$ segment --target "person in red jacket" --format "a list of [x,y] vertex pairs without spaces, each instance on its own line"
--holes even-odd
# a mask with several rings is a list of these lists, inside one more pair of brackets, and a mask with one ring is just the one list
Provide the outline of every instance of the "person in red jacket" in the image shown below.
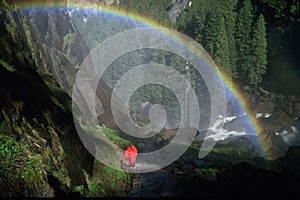
[[135,169],[136,161],[136,159],[138,151],[136,147],[133,144],[131,145],[127,148],[123,154],[123,156],[127,161],[129,158],[129,162],[128,166],[132,169]]

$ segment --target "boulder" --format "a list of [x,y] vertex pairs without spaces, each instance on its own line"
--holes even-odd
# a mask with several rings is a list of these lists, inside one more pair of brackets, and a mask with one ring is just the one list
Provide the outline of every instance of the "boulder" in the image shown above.
[[288,150],[286,154],[283,159],[285,160],[286,164],[284,171],[285,171],[294,176],[296,175],[299,179],[300,177],[300,159],[299,161],[300,155],[300,147],[298,146],[291,146]]
[[253,156],[259,156],[261,151],[261,146],[257,144],[257,136],[255,135],[248,135],[244,136],[240,136],[230,137],[224,140],[225,141],[220,141],[219,144],[226,144],[232,146],[232,147],[243,151]]
[[31,197],[36,198],[51,198],[55,197],[55,192],[54,190],[49,184],[45,183],[40,185],[32,192],[32,193]]
[[293,113],[294,117],[300,118],[300,103],[295,103],[293,106]]
[[182,186],[182,192],[179,197],[181,198],[198,197],[204,198],[207,197],[220,196],[217,194],[221,194],[218,191],[218,189],[213,182],[207,181],[200,177],[192,176],[194,177],[189,177],[183,181]]
[[289,144],[285,142],[282,136],[278,135],[277,135],[272,131],[261,131],[263,132],[259,133],[262,145],[264,145],[264,151],[266,152],[267,156],[268,159],[272,159],[273,160],[278,158],[284,156],[287,151],[289,147]]
[[275,133],[277,132],[281,132],[285,130],[287,131],[291,131],[291,127],[293,122],[292,118],[284,112],[280,111],[278,111],[270,116],[269,118],[258,118],[257,122],[258,121],[260,125],[260,126],[263,130],[272,131]]
[[254,109],[255,112],[258,113],[274,113],[274,110],[275,106],[273,102],[258,102]]
[[220,188],[219,192],[225,197],[231,196],[246,197],[256,197],[258,193],[261,196],[275,196],[281,193],[286,190],[282,190],[283,187],[288,188],[286,184],[282,184],[285,178],[278,173],[261,168],[260,168],[244,162],[242,162],[223,172],[217,173],[218,181],[220,184]]

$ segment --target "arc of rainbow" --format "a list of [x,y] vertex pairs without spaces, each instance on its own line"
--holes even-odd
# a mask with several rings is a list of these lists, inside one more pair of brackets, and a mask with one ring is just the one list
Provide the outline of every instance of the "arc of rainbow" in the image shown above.
[[[58,7],[59,8],[72,8],[93,9],[104,12],[121,17],[139,22],[144,24],[147,26],[155,28],[159,30],[164,28],[168,29],[169,28],[161,24],[134,11],[123,9],[121,7],[113,6],[114,5],[105,6],[104,4],[100,4],[96,5],[95,3],[85,2],[77,2],[74,0],[62,0],[41,2],[21,0],[15,0],[15,3],[19,8],[23,9],[46,8],[44,7],[54,8]],[[243,94],[231,81],[224,73],[219,73],[220,78],[223,80],[225,84],[234,95],[237,99],[240,105],[243,109],[247,115],[252,125],[252,127],[255,131],[257,135],[264,155],[263,156],[267,159],[273,159],[273,154],[268,151],[270,147],[265,141],[265,138],[260,134],[263,130],[262,128],[256,119],[256,117],[251,114],[251,110],[247,104],[247,101]],[[186,44],[185,41],[179,41],[189,47],[192,45]],[[205,57],[201,57],[205,59],[206,61]]]

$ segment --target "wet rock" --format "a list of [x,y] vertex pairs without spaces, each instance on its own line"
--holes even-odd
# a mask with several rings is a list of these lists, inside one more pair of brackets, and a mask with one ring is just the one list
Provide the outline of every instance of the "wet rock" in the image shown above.
[[193,175],[194,174],[197,176],[201,176],[199,177],[203,176],[203,172],[199,169],[195,168],[193,171]]
[[[273,197],[284,194],[286,197],[297,193],[295,189],[296,188],[295,184],[296,179],[290,177],[286,177],[284,174],[253,166],[247,163],[240,163],[223,172],[218,174],[219,190],[222,195],[227,196],[234,196],[245,197],[243,196],[252,197],[256,197],[258,193],[260,196]],[[255,191],[254,193],[253,186],[255,186]]]
[[213,182],[217,180],[217,178],[215,174],[204,174],[201,176],[204,180],[208,181]]
[[176,20],[180,13],[183,8],[187,5],[189,1],[187,0],[174,0],[171,2],[170,3],[168,7],[168,15],[169,15],[172,22],[176,22]]
[[175,175],[183,175],[187,173],[183,171],[178,169],[176,169],[171,172]]
[[144,149],[145,148],[145,144],[143,143],[139,143],[138,146],[139,148]]
[[170,192],[164,192],[159,195],[162,197],[174,197],[174,194]]
[[289,144],[285,142],[282,136],[274,134],[274,132],[272,131],[264,131],[260,133],[260,135],[265,144],[265,148],[264,146],[266,152],[269,157],[269,159],[276,159],[280,157],[284,156],[289,147]]
[[299,161],[300,155],[300,147],[298,146],[293,146],[289,148],[285,156],[285,160],[286,158],[289,163],[287,163],[291,165],[300,164],[300,159]]
[[248,120],[248,116],[244,115],[246,116],[239,117],[229,122],[224,125],[224,129],[229,130],[227,131],[232,131],[245,132],[249,134],[253,133],[252,132],[251,126],[251,122]]
[[259,118],[259,123],[260,123],[263,130],[267,130],[275,132],[280,132],[284,130],[291,131],[290,129],[293,122],[292,118],[287,114],[285,112],[281,112],[279,111],[275,113],[270,117],[268,118]]
[[185,179],[183,182],[182,189],[182,193],[180,194],[180,198],[200,197],[202,198],[207,197],[208,197],[214,194],[218,194],[218,191],[216,191],[213,183],[209,181],[207,181],[199,177],[194,177],[196,176]]
[[249,155],[256,156],[258,156],[260,153],[260,146],[258,146],[256,145],[257,141],[257,137],[254,135],[247,135],[245,136],[240,136],[230,137],[224,140],[225,141],[220,141],[219,144],[224,144],[229,145],[234,148],[242,150],[245,152],[249,153]]
[[300,155],[300,147],[298,146],[293,146],[289,148],[286,154],[283,159],[285,160],[286,164],[285,170],[289,172],[289,173],[293,175],[297,175],[297,177],[300,177],[300,159],[299,161]]
[[128,194],[129,197],[157,197],[164,196],[173,197],[177,195],[177,193],[178,189],[177,189],[179,181],[177,176],[165,170],[161,170],[157,171],[143,174],[136,174],[134,179],[133,182],[131,190]]
[[45,183],[41,185],[36,188],[32,193],[31,197],[38,198],[51,198],[55,197],[55,192],[54,190],[49,184]]
[[192,165],[188,163],[189,164],[184,164],[181,169],[184,171],[190,171],[194,169],[193,165]]
[[293,113],[294,117],[296,117],[300,118],[300,103],[295,103],[293,106]]
[[205,164],[205,162],[199,159],[195,159],[194,162],[195,166],[199,168],[203,167]]
[[260,102],[255,106],[254,111],[257,113],[274,113],[274,110],[275,106],[273,102]]

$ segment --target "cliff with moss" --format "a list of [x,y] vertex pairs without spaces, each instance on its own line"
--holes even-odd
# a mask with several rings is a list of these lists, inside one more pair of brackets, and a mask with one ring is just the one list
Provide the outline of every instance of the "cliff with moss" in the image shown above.
[[[47,197],[71,195],[96,196],[105,196],[110,195],[123,196],[130,179],[129,175],[109,168],[96,161],[85,148],[78,136],[71,111],[71,99],[65,91],[70,92],[77,66],[82,62],[88,51],[83,41],[77,33],[75,28],[63,12],[51,12],[36,16],[35,12],[22,11],[12,4],[1,1],[0,20],[0,138],[0,196],[7,197],[15,196],[24,197]],[[70,86],[62,89],[59,85]],[[115,190],[111,189],[116,186]]]

